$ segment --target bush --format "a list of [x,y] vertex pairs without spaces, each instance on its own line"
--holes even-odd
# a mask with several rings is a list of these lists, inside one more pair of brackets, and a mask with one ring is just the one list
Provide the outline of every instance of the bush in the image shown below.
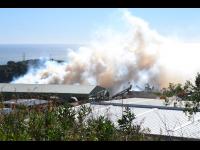
[[133,122],[133,121],[135,118],[135,117],[134,113],[131,112],[129,107],[126,107],[121,119],[118,120],[119,128],[119,132],[121,135],[121,140],[126,140],[124,141],[131,140],[142,140],[146,139],[144,137],[144,133],[149,130],[148,129],[144,129],[144,131],[141,127],[141,123],[140,125],[135,125]]
[[105,118],[102,116],[101,116],[96,119],[89,119],[87,122],[87,126],[85,130],[86,136],[86,140],[92,141],[90,140],[99,141],[107,141],[114,140],[116,130],[113,123],[107,118]]
[[66,105],[56,107],[55,105],[53,109],[48,109],[41,111],[36,108],[31,110],[24,107],[20,107],[13,112],[7,115],[0,115],[0,140],[8,140],[17,141],[21,140],[30,141],[54,141],[52,140],[61,141],[75,141],[79,140],[84,141],[104,141],[127,140],[142,140],[144,139],[142,131],[139,125],[134,125],[132,121],[134,120],[134,113],[133,115],[127,107],[125,113],[119,121],[119,128],[114,126],[114,125],[107,117],[100,116],[96,118],[88,117],[91,112],[91,108],[87,107],[84,105],[76,110],[68,104],[64,104]]

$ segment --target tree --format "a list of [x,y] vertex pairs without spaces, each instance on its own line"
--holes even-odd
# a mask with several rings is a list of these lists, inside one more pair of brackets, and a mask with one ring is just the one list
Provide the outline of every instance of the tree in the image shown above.
[[169,87],[168,88],[164,88],[161,96],[159,96],[163,99],[165,99],[166,106],[167,105],[169,104],[169,100],[168,97],[170,97],[175,96],[176,100],[179,100],[179,98],[184,99],[185,99],[185,95],[186,93],[184,87],[183,88],[182,84],[178,83],[179,84],[169,83]]
[[167,97],[176,96],[180,97],[181,99],[186,101],[185,106],[184,112],[187,113],[189,113],[189,115],[192,115],[198,111],[200,104],[200,75],[198,72],[195,78],[195,84],[191,83],[190,81],[186,81],[183,87],[181,84],[176,84],[170,83],[168,88],[164,90],[162,94]]
[[198,72],[195,80],[195,84],[197,88],[200,88],[200,74]]
[[185,85],[186,89],[188,93],[186,98],[188,101],[185,106],[185,110],[186,114],[187,112],[191,115],[196,113],[198,111],[200,104],[200,75],[198,72],[197,75],[195,79],[195,84],[194,86],[191,82],[187,81]]

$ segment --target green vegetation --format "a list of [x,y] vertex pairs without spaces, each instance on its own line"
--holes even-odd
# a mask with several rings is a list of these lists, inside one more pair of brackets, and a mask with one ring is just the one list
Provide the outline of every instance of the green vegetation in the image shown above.
[[167,89],[163,89],[163,93],[162,94],[167,97],[178,96],[182,94],[183,91],[184,93],[184,91],[181,84],[179,84],[169,83],[169,87]]
[[118,123],[120,128],[121,137],[126,140],[130,139],[131,140],[138,140],[143,139],[145,138],[145,134],[143,133],[147,133],[150,131],[147,129],[143,129],[142,130],[141,125],[134,125],[133,122],[134,118],[135,120],[135,115],[132,113],[131,112],[129,108],[127,106],[126,108],[123,115],[122,114],[122,118],[118,120]]
[[178,97],[185,101],[185,108],[184,112],[190,114],[188,115],[192,115],[196,113],[197,112],[200,105],[200,75],[198,72],[195,78],[195,82],[194,84],[189,81],[186,81],[184,85],[178,84],[176,84],[170,83],[168,88],[167,89],[163,89],[162,96],[163,97],[164,97],[166,102],[168,101],[168,97],[176,96],[178,99]]
[[[6,65],[0,65],[0,83],[8,83],[12,81],[13,79],[21,76],[26,74],[30,66],[33,67],[41,67],[42,64],[41,64],[39,59],[32,59],[34,60],[29,60],[16,62],[12,61],[8,61]],[[55,61],[59,63],[60,63],[64,62],[60,60],[53,60],[51,61]]]
[[36,109],[27,109],[26,107],[22,107],[9,114],[5,115],[0,115],[0,140],[7,141],[33,141],[54,141],[52,140],[61,141],[113,141],[144,140],[146,139],[145,134],[147,131],[143,129],[143,131],[139,125],[133,125],[134,116],[128,108],[124,111],[122,118],[118,120],[118,125],[117,127],[107,118],[103,116],[99,116],[97,117],[93,116],[91,108],[87,107],[84,105],[81,106],[76,110],[68,104],[60,106],[52,106],[45,110]]
[[28,66],[30,63],[33,64],[34,63],[35,65],[37,61],[34,61],[31,63],[31,61],[24,61],[18,62],[10,61],[5,65],[0,65],[0,83],[7,83],[12,81],[14,79],[12,78],[18,77],[25,74],[28,70]]

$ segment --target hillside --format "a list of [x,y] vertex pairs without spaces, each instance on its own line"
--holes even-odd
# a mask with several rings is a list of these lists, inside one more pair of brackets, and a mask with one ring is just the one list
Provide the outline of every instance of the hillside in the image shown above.
[[[0,83],[7,83],[12,81],[13,79],[23,75],[28,71],[29,66],[34,66],[36,67],[41,64],[40,63],[39,59],[35,59],[33,60],[29,60],[16,62],[12,61],[8,61],[6,65],[0,65]],[[61,62],[62,61],[56,60],[57,62]]]

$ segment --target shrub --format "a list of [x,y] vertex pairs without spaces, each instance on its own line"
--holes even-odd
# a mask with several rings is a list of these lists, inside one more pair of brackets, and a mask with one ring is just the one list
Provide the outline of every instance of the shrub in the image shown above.
[[77,110],[71,107],[67,104],[64,105],[56,107],[55,105],[53,109],[47,109],[42,111],[36,109],[28,109],[24,107],[20,107],[13,112],[7,115],[0,115],[0,140],[9,140],[17,141],[21,140],[43,141],[54,141],[52,140],[60,141],[64,140],[75,141],[80,140],[84,141],[87,140],[91,141],[124,140],[143,140],[142,134],[143,135],[140,125],[134,125],[132,121],[133,121],[135,117],[127,107],[124,113],[125,113],[119,121],[119,128],[115,127],[113,123],[107,118],[102,116],[95,118],[88,117],[91,112],[91,108],[87,107],[83,105]]
[[122,139],[120,140],[143,140],[145,139],[144,134],[145,133],[150,131],[147,129],[142,129],[141,127],[141,123],[139,126],[138,124],[134,124],[133,122],[135,118],[135,117],[134,113],[132,113],[129,107],[126,107],[121,119],[118,120],[119,127],[119,131],[121,135]]

